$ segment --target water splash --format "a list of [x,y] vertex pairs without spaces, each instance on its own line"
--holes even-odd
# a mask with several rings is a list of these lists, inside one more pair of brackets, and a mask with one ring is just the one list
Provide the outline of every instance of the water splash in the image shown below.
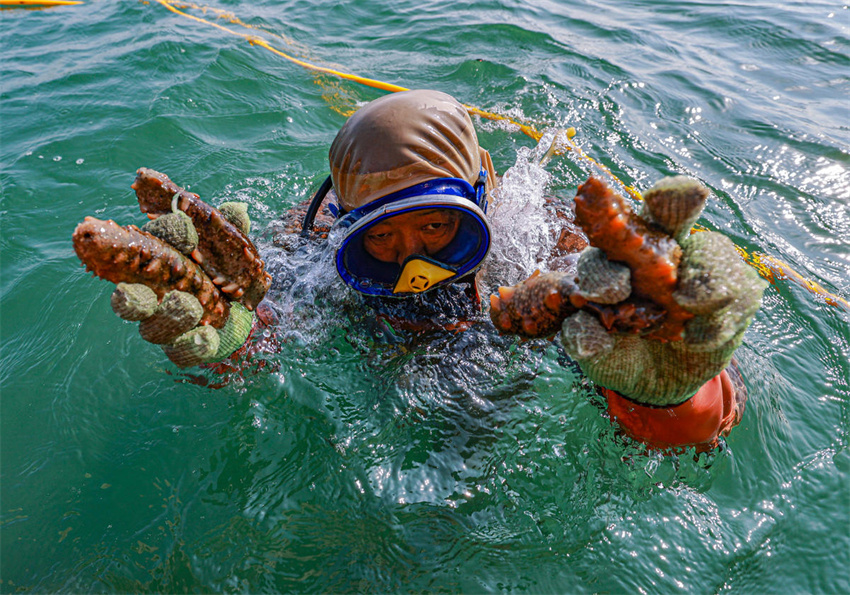
[[538,268],[551,251],[555,243],[546,209],[546,191],[552,177],[541,164],[558,131],[549,130],[544,134],[539,144],[533,149],[523,147],[518,150],[516,163],[506,171],[494,193],[491,209],[489,213],[493,239],[485,276],[487,284],[512,285],[526,278]]
[[316,344],[327,338],[328,332],[342,323],[342,312],[348,310],[353,297],[339,280],[334,263],[334,255],[343,238],[339,230],[333,230],[326,241],[316,242],[301,238],[296,234],[276,234],[275,245],[266,249],[263,254],[268,272],[272,275],[273,281],[266,299],[274,308],[279,320],[278,329],[280,339],[305,344]]

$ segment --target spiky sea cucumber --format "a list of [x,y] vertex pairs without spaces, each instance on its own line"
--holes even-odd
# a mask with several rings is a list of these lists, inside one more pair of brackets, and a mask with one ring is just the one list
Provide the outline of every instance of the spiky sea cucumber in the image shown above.
[[645,337],[666,341],[681,341],[685,322],[694,316],[676,303],[673,295],[678,279],[678,267],[682,252],[677,242],[632,211],[627,202],[598,179],[591,177],[579,189],[575,199],[576,221],[588,237],[590,245],[603,251],[608,261],[623,263],[630,268],[631,296],[617,303],[591,301],[581,292],[575,271],[536,274],[514,287],[499,287],[498,293],[491,296],[491,320],[500,331],[531,337],[549,336],[558,331],[564,319],[581,309],[592,312],[607,329],[622,332],[643,333]]
[[679,305],[673,297],[678,278],[678,268],[682,252],[677,242],[666,233],[652,229],[646,221],[632,211],[625,199],[618,195],[600,180],[592,177],[579,187],[575,200],[576,222],[587,235],[591,245],[604,251],[609,260],[626,264],[631,270],[632,296],[651,300],[666,311],[663,322],[645,336],[659,340],[674,341],[682,339],[685,322],[694,316]]
[[183,291],[196,296],[205,311],[199,323],[221,329],[229,317],[230,307],[223,295],[204,272],[196,264],[163,241],[133,225],[121,226],[111,220],[101,220],[87,216],[76,228],[73,234],[73,243],[75,252],[87,269],[99,277],[114,283],[141,283],[151,288],[160,299],[171,290]]
[[254,243],[215,208],[202,201],[198,196],[179,187],[165,174],[144,167],[137,170],[137,177],[131,187],[135,190],[141,210],[153,217],[171,212],[173,196],[178,195],[177,208],[189,215],[198,232],[199,242],[197,249],[190,254],[220,289],[233,300],[239,301],[252,311],[267,293],[272,278],[265,270],[265,266]]

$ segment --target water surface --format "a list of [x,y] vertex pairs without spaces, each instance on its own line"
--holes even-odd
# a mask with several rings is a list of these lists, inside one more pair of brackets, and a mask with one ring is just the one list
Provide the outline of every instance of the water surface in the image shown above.
[[[93,1],[72,8],[0,11],[0,309],[0,464],[0,590],[7,592],[521,591],[540,592],[848,592],[850,502],[848,315],[796,284],[780,280],[771,287],[738,355],[751,394],[744,420],[719,450],[699,456],[647,453],[611,428],[599,398],[554,345],[499,337],[487,323],[461,334],[438,332],[393,340],[374,327],[315,253],[290,258],[273,244],[278,215],[309,195],[326,175],[328,146],[350,110],[384,92],[308,72],[240,38],[175,15],[156,3]],[[412,88],[437,88],[481,108],[534,122],[540,128],[576,127],[578,144],[627,183],[644,189],[661,176],[682,172],[704,181],[715,193],[700,223],[725,233],[744,249],[774,256],[841,297],[850,298],[850,41],[848,8],[831,2],[469,2],[239,2],[222,0],[211,7],[231,12],[283,51],[314,62]],[[257,243],[280,280],[274,303],[281,316],[281,353],[263,358],[265,366],[216,389],[194,383],[109,311],[110,284],[85,276],[70,246],[71,231],[86,214],[141,224],[130,185],[139,166],[156,168],[216,204],[233,199],[249,201]],[[524,165],[535,142],[507,124],[477,120],[479,135],[501,173],[517,164],[516,200],[536,201],[547,192],[568,201],[589,171],[582,160],[560,156],[542,173]],[[492,281],[519,273],[496,262]]]

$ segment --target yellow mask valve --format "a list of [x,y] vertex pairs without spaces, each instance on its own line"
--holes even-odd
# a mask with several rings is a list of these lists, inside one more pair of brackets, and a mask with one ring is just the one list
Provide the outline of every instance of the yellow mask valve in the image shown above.
[[420,258],[411,258],[405,264],[392,293],[420,293],[430,288],[434,285],[442,281],[455,276],[456,272],[438,265],[431,261]]

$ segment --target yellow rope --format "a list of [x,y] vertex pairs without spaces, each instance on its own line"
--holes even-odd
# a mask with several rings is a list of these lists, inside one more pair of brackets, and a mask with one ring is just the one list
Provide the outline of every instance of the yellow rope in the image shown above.
[[[813,294],[821,296],[827,304],[850,313],[850,301],[830,292],[816,282],[805,278],[797,272],[787,263],[769,255],[756,253],[751,256],[744,253],[746,261],[757,269],[761,275],[773,283],[774,275],[781,279],[789,280],[803,287]],[[765,276],[761,269],[765,269],[770,272],[769,276]],[[739,252],[743,251],[738,247]]]
[[642,196],[633,186],[629,186],[624,183],[605,166],[594,159],[586,153],[576,144],[572,140],[572,135],[568,133],[565,137],[568,144],[568,149],[587,161],[592,165],[615,180],[627,193],[638,201],[642,201]]
[[[287,60],[312,71],[331,75],[377,89],[393,92],[410,90],[405,87],[320,66],[301,60],[279,50],[260,37],[239,32],[214,22],[203,19],[179,10],[176,6],[195,8],[201,10],[207,8],[194,4],[177,2],[173,0],[154,0],[174,13],[219,29],[233,35],[241,37],[253,45],[261,47]],[[463,105],[469,112],[489,120],[498,121],[506,121],[517,126],[523,133],[539,141],[542,135],[534,126],[523,124],[509,117],[485,111],[475,107]],[[245,27],[255,29],[237,18],[223,11],[211,10],[222,18],[226,18],[229,22]]]
[[[239,32],[214,22],[187,13],[177,8],[190,8],[215,14],[221,19],[248,29],[260,30],[260,28],[243,22],[230,12],[191,3],[174,0],[153,0],[172,12],[181,16],[243,38],[252,45],[261,47],[291,62],[314,72],[326,74],[373,88],[391,92],[406,91],[405,87],[320,66],[294,57],[272,46],[265,40],[258,36]],[[850,312],[850,302],[828,291],[819,284],[805,278],[794,270],[790,265],[773,257],[763,254],[750,254],[741,248],[736,246],[743,259],[757,270],[762,277],[774,284],[777,277],[789,280],[824,298],[826,303]],[[572,152],[620,184],[635,200],[642,200],[640,193],[632,186],[628,186],[616,177],[608,168],[585,153],[571,138],[576,132],[570,128],[561,147]],[[519,122],[510,117],[486,111],[476,107],[463,104],[469,113],[493,121],[505,121],[518,127],[520,131],[536,141],[541,139],[542,133],[532,125]],[[262,31],[267,34],[275,37],[290,45],[295,45],[292,41],[271,32]],[[704,227],[696,226],[697,231],[705,231]],[[14,0],[22,4],[28,0]]]

